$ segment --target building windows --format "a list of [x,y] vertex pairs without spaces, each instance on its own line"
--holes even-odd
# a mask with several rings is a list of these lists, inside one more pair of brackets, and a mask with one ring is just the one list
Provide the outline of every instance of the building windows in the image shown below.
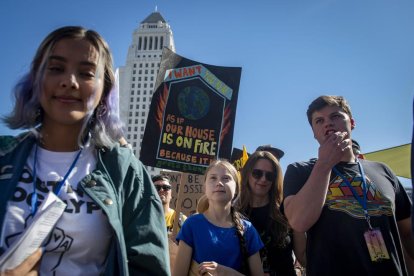
[[148,70],[145,70],[145,74],[148,74]]
[[133,70],[133,74],[135,75],[136,74],[136,70]]
[[142,112],[142,116],[146,116],[145,112]]
[[132,119],[129,119],[128,122],[130,124],[132,124]]
[[151,73],[152,74],[154,74],[154,70],[152,68]]
[[[141,86],[141,84],[139,82],[137,86],[139,89]],[[139,94],[138,93],[138,95],[139,95]]]
[[160,40],[160,48],[162,49],[164,47],[163,44],[163,37],[161,37]]
[[142,37],[139,37],[138,48],[138,50],[141,50],[142,46]]
[[[144,83],[144,88],[148,87],[147,86],[147,83]],[[144,94],[145,94],[145,93],[144,92]]]
[[135,119],[135,124],[138,124],[138,119]]
[[135,83],[132,83],[131,88],[135,88]]
[[145,67],[148,68],[148,63],[145,63]]
[[145,123],[145,119],[141,119],[141,124],[144,124]]
[[134,68],[136,68],[136,64],[134,62],[133,67]]
[[144,37],[144,48],[142,49],[147,50],[147,37]]
[[140,63],[139,66],[139,68],[142,68],[142,63]]

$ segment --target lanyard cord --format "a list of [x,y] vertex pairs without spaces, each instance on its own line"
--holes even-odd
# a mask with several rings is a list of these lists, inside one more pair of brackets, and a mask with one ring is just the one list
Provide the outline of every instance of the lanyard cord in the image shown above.
[[338,169],[335,167],[333,167],[333,171],[339,176],[340,176],[347,186],[348,186],[352,193],[354,197],[359,203],[362,206],[366,220],[370,229],[372,230],[372,227],[370,223],[370,217],[368,213],[367,206],[367,187],[365,174],[362,166],[358,159],[357,158],[357,162],[361,176],[362,180],[363,196],[361,200],[361,198],[358,194],[357,192],[352,185],[344,175],[340,173]]
[[[31,205],[32,215],[34,215],[37,211],[37,203],[38,195],[36,189],[36,170],[37,158],[38,150],[38,146],[36,143],[35,150],[33,166],[33,194],[31,200]],[[81,148],[77,154],[69,169],[62,180],[58,182],[53,191],[58,197],[60,193],[64,184],[71,172],[75,166],[81,154],[82,150]]]

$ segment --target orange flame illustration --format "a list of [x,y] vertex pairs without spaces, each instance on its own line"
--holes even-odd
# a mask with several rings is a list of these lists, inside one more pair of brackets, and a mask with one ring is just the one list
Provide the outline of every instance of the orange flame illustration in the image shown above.
[[231,125],[230,114],[231,116],[231,110],[230,105],[226,107],[224,112],[223,121],[224,121],[222,130],[220,138],[220,147],[225,137],[228,133],[230,131]]
[[164,88],[162,92],[159,96],[158,103],[156,111],[155,116],[156,121],[159,128],[160,131],[162,127],[162,124],[163,114],[166,106],[168,93],[169,92],[166,84],[164,82]]

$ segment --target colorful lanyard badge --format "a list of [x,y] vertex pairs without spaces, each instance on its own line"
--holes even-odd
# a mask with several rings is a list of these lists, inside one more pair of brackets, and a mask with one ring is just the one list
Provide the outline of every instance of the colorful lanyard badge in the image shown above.
[[[38,203],[37,205],[38,195],[36,189],[36,170],[37,158],[38,150],[38,146],[36,143],[35,149],[33,165],[33,195],[31,199],[31,210],[33,217],[36,213],[37,211]],[[62,180],[57,183],[52,192],[58,196],[59,196],[60,192],[61,192],[62,188],[68,177],[74,168],[81,154],[82,150],[81,148],[77,154],[69,169]]]
[[373,228],[370,221],[370,218],[367,206],[367,188],[366,177],[362,166],[359,160],[357,158],[357,162],[361,176],[362,180],[363,195],[361,198],[348,179],[334,166],[333,170],[343,181],[348,187],[351,191],[355,199],[356,199],[363,209],[365,218],[367,222],[368,226],[368,230],[364,233],[364,237],[366,242],[371,259],[371,261],[376,262],[381,261],[386,259],[390,259],[383,237],[381,232],[379,228]]

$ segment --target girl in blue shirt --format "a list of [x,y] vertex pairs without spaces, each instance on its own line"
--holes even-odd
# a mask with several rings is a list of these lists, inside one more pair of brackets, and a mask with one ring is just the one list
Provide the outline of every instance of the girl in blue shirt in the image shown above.
[[200,200],[207,206],[200,213],[192,216],[187,219],[177,237],[179,244],[173,275],[188,275],[190,269],[202,275],[208,273],[215,275],[263,275],[259,252],[263,245],[257,232],[251,223],[241,218],[238,212],[234,210],[232,203],[239,192],[239,177],[235,168],[228,161],[216,160],[210,164],[205,173],[205,198]]

